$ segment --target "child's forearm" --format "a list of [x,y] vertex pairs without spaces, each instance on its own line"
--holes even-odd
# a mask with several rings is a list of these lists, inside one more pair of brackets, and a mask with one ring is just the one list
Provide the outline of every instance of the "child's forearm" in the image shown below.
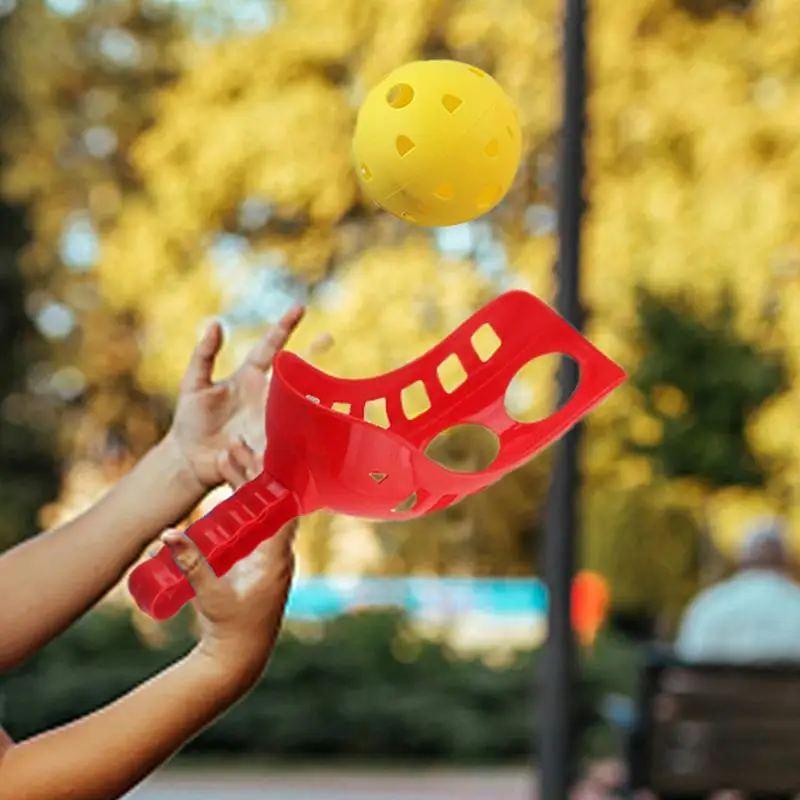
[[169,436],[153,450],[98,503],[72,522],[27,541],[0,557],[0,586],[4,595],[0,610],[0,670],[13,667],[67,627],[108,592],[160,531],[184,517],[200,499],[203,490],[186,469],[176,446]]
[[210,658],[196,651],[183,660],[108,707],[66,726],[12,746],[0,761],[0,800],[112,800],[123,795],[170,757],[189,740],[247,692],[260,670],[235,670],[228,674]]

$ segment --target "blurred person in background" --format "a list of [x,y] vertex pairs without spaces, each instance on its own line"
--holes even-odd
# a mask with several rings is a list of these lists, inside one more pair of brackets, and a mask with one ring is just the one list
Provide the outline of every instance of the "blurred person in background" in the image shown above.
[[[226,481],[236,487],[260,473],[261,455],[244,441],[245,435],[261,449],[268,374],[272,361],[302,317],[302,309],[293,309],[259,341],[238,370],[224,382],[212,381],[214,362],[222,344],[222,328],[214,322],[196,348],[183,381],[171,430],[105,497],[72,522],[22,543],[0,557],[0,582],[4,601],[0,607],[0,669],[14,668],[71,625],[117,584],[157,534],[187,515],[208,491]],[[251,689],[268,663],[280,626],[293,572],[293,527],[288,526],[221,579],[216,577],[190,540],[178,531],[169,531],[161,537],[195,588],[200,628],[199,643],[185,658],[114,703],[75,722],[17,743],[0,728],[0,800],[108,800],[122,796]]]
[[759,519],[745,536],[740,550],[738,570],[734,576],[701,592],[688,608],[683,618],[676,644],[677,653],[682,659],[692,662],[749,664],[754,663],[800,663],[800,587],[791,575],[791,559],[784,526],[780,519]]
[[[749,526],[739,548],[737,569],[733,576],[700,592],[687,609],[682,620],[675,647],[678,656],[685,663],[723,665],[774,665],[800,663],[800,588],[791,575],[792,560],[783,521],[775,518],[760,518]],[[745,800],[741,792],[716,792],[679,796],[684,800]],[[793,800],[794,794],[746,794],[746,800]],[[643,792],[638,796],[645,800],[658,800],[651,792]],[[648,757],[642,752],[634,750],[629,758]]]

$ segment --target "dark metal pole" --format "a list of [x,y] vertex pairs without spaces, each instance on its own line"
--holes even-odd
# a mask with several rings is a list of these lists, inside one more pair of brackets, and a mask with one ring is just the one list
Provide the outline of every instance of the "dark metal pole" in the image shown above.
[[[543,657],[539,693],[541,713],[539,739],[542,800],[567,800],[572,766],[572,695],[575,673],[575,650],[571,624],[571,589],[575,568],[575,547],[578,530],[577,510],[579,483],[579,451],[581,428],[577,425],[558,444],[545,518],[544,569],[549,592],[548,635]],[[565,0],[563,54],[564,82],[561,138],[558,228],[559,240],[557,310],[578,330],[583,326],[579,292],[580,254],[583,205],[585,106],[586,87],[585,46],[586,0]],[[570,359],[563,359],[559,375],[560,402],[567,402],[579,379],[577,364]]]

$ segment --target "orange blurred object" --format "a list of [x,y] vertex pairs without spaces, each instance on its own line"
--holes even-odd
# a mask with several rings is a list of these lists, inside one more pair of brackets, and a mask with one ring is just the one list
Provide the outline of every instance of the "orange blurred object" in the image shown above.
[[599,631],[605,621],[610,601],[610,593],[607,581],[597,573],[589,571],[582,571],[575,578],[572,589],[572,623],[581,644],[586,647],[592,646]]

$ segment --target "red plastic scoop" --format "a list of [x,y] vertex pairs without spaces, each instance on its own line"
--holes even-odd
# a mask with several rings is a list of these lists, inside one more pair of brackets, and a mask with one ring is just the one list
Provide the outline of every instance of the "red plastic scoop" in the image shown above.
[[[316,369],[295,355],[284,351],[275,359],[266,415],[267,446],[263,472],[193,525],[187,531],[217,575],[222,575],[292,518],[324,508],[355,516],[402,520],[445,508],[497,481],[561,436],[625,379],[624,371],[594,347],[551,308],[531,294],[515,290],[493,300],[425,355],[393,372],[372,379],[352,380],[335,378]],[[580,383],[568,404],[549,417],[534,423],[517,423],[505,412],[505,391],[517,372],[532,359],[552,353],[568,354],[580,364]],[[172,617],[193,595],[193,590],[166,547],[139,566],[130,575],[129,588],[139,607],[157,620]],[[435,463],[424,452],[435,437],[455,426],[471,423],[491,429],[499,439],[499,454],[489,467],[477,473],[455,473]],[[431,407],[411,420],[403,411],[402,390],[421,382]],[[439,366],[456,356],[466,376],[459,387],[448,392],[439,377]],[[472,341],[486,325],[496,334],[497,349],[483,361]],[[364,420],[366,404],[383,400],[389,426],[383,428]]]

